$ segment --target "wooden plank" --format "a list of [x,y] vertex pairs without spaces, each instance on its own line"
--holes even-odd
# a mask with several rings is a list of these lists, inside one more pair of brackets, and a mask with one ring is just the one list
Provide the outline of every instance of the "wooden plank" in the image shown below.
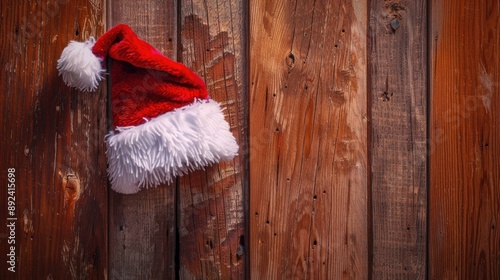
[[[174,279],[176,274],[175,256],[176,244],[175,183],[145,190],[132,195],[124,195],[111,191],[110,200],[110,257],[110,279]],[[109,11],[108,18],[110,27],[120,23],[126,23],[144,40],[172,59],[176,59],[177,35],[177,1],[173,0],[141,1],[121,0],[109,1]]]
[[195,172],[180,178],[178,202],[179,252],[179,279],[242,279],[245,270],[244,227],[244,191],[246,187],[247,173],[245,169],[247,98],[244,82],[246,75],[246,69],[243,63],[244,57],[245,35],[243,6],[245,1],[229,0],[218,1],[212,0],[203,1],[197,0],[181,1],[181,45],[180,60],[203,78],[206,83],[211,98],[221,103],[232,131],[240,145],[240,155],[231,162],[224,163],[209,167],[204,171]]
[[305,1],[273,1],[255,0],[250,2],[250,150],[250,271],[252,279],[368,279],[367,204],[367,170],[366,54],[367,2],[359,2],[317,0],[313,3]]
[[432,38],[431,77],[432,98],[430,135],[431,139],[430,167],[431,175],[429,255],[430,259],[430,279],[500,279],[500,163],[500,130],[498,124],[500,114],[500,2],[491,0],[469,1],[433,0],[432,4],[431,31]]
[[370,1],[369,64],[369,103],[371,114],[370,147],[371,178],[372,252],[371,275],[374,279],[426,279],[427,181],[426,143],[427,135],[427,1],[397,1]]
[[[104,7],[102,1],[75,0],[43,1],[9,1],[2,1],[1,10],[2,29],[0,45],[2,49],[0,83],[2,87],[2,97],[0,103],[2,145],[0,149],[0,175],[2,186],[0,193],[0,220],[2,224],[15,223],[15,236],[3,225],[0,230],[0,250],[1,254],[0,279],[29,279],[35,276],[44,279],[104,279],[107,274],[107,182],[104,137],[106,129],[105,91],[99,90],[94,93],[81,93],[67,87],[57,75],[56,65],[61,52],[71,39],[82,41],[93,35],[100,35],[104,29]],[[15,168],[15,193],[7,193],[7,168]],[[10,246],[15,246],[15,272],[9,271],[6,256],[10,251]],[[12,217],[7,210],[8,196],[15,197],[15,213]],[[7,236],[13,236],[14,244],[8,244]],[[18,219],[7,221],[7,217]]]

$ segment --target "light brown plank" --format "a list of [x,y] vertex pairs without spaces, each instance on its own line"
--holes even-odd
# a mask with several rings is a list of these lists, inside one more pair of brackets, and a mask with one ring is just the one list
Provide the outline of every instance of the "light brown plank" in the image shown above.
[[370,143],[371,180],[372,250],[371,276],[375,279],[426,279],[427,199],[427,162],[426,155],[427,121],[427,1],[370,1],[369,64],[369,104],[371,112]]
[[250,271],[252,279],[366,279],[368,274],[367,209],[367,122],[366,97],[366,42],[367,2],[359,2],[352,7],[351,2],[318,0],[313,2],[301,1],[274,1],[250,0],[250,150]]
[[198,0],[181,1],[181,41],[180,60],[198,74],[206,82],[210,97],[221,103],[232,131],[240,145],[239,156],[232,161],[209,167],[204,171],[194,172],[179,179],[178,212],[179,248],[179,279],[243,279],[245,267],[244,228],[244,212],[243,197],[246,186],[247,173],[245,169],[246,134],[247,96],[244,84],[246,69],[243,63],[245,38],[243,6],[244,1],[228,0],[217,1],[213,0],[202,1]]
[[468,1],[432,0],[431,44],[432,48],[431,71],[432,91],[430,171],[431,177],[429,254],[430,258],[430,279],[500,279],[500,130],[498,125],[500,118],[500,2],[490,0]]
[[[110,257],[110,279],[174,279],[176,273],[175,258],[176,244],[175,183],[141,191],[132,195],[122,195],[110,190]],[[120,23],[128,24],[136,32],[138,36],[152,45],[165,55],[175,60],[177,43],[177,21],[176,12],[177,4],[176,0],[151,1],[110,0],[108,18],[110,27]]]
[[[81,93],[67,87],[57,75],[56,64],[63,49],[70,40],[85,40],[91,35],[101,34],[104,29],[104,12],[103,2],[82,0],[70,1],[3,1],[1,7],[2,28],[0,45],[2,50],[1,59],[0,83],[2,87],[0,102],[1,125],[0,174],[2,185],[0,189],[0,220],[3,226],[0,230],[0,251],[2,255],[0,267],[0,279],[29,279],[36,277],[43,279],[104,279],[107,273],[107,186],[104,138],[107,124],[101,120],[106,117],[105,92],[100,90],[94,93]],[[15,192],[16,207],[15,212],[15,244],[7,243],[7,207],[7,168],[15,168],[16,187]],[[7,246],[16,245],[16,273],[8,272],[6,260]]]

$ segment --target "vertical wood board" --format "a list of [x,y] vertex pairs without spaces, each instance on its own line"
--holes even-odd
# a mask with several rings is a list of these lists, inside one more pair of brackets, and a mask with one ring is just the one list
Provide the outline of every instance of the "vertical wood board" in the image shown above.
[[250,271],[252,279],[341,279],[366,279],[368,275],[367,211],[367,122],[366,99],[366,37],[367,3],[319,0],[313,2],[267,1],[250,1],[250,147]]
[[[7,218],[15,218],[14,243],[8,244],[10,232],[6,226],[0,229],[0,279],[28,279],[34,277],[46,279],[104,279],[107,274],[107,182],[104,137],[106,130],[106,92],[100,89],[92,93],[83,93],[67,87],[57,75],[56,64],[61,52],[70,40],[84,41],[91,35],[100,35],[104,30],[104,6],[102,1],[72,0],[53,1],[3,1],[1,7],[2,32],[0,36],[1,62],[0,82],[2,89],[0,104],[1,125],[0,174],[2,185],[0,192],[0,219],[2,224],[7,225]],[[16,257],[15,272],[8,271],[6,256],[10,246],[15,246]],[[15,168],[15,192],[7,193],[7,168]],[[15,197],[15,213],[11,216],[7,209],[7,196]]]
[[369,149],[370,153],[371,231],[372,254],[371,267],[371,276],[375,279],[426,279],[427,199],[427,160],[426,156],[427,120],[427,1],[397,1],[370,1],[370,10],[368,51],[370,59],[368,68],[369,78],[370,138]]
[[468,1],[432,0],[431,33],[431,79],[432,97],[430,138],[431,142],[430,159],[430,216],[429,249],[430,279],[500,279],[500,128],[498,124],[500,119],[500,2],[490,0]]
[[181,42],[179,52],[180,61],[197,73],[206,83],[210,97],[220,103],[232,132],[240,146],[239,155],[232,161],[208,167],[204,170],[194,172],[179,178],[178,209],[179,261],[179,278],[184,279],[243,279],[245,270],[244,203],[243,195],[247,186],[247,175],[245,160],[247,130],[247,96],[243,82],[246,75],[246,69],[243,64],[244,58],[245,33],[244,26],[245,17],[244,10],[245,1],[228,0],[218,1],[191,0],[181,2],[180,17],[180,33]]
[[[135,194],[123,195],[110,190],[110,223],[109,227],[110,245],[110,270],[109,279],[174,279],[176,274],[176,263],[175,259],[176,245],[176,214],[175,207],[176,187],[174,183],[169,185],[165,184],[157,187],[143,190]],[[165,55],[175,60],[177,55],[177,0],[140,1],[120,0],[109,0],[108,4],[109,8],[108,19],[110,28],[120,23],[124,23],[130,26],[138,36],[156,48]]]

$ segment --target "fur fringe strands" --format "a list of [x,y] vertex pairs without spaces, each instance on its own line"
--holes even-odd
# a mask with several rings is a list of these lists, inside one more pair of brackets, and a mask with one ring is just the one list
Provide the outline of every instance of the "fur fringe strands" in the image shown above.
[[176,176],[181,176],[187,173],[221,161],[231,160],[238,153],[238,146],[234,137],[229,130],[229,124],[225,121],[224,116],[219,104],[212,100],[195,100],[192,104],[161,115],[141,125],[130,127],[120,127],[106,136],[108,167],[108,172],[112,187],[117,192],[127,194],[138,192],[142,188],[146,188],[172,182]]

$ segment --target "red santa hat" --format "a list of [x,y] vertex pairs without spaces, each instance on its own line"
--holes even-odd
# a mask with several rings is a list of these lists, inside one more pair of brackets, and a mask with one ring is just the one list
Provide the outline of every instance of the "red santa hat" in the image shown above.
[[65,83],[82,91],[95,91],[103,77],[106,58],[112,58],[107,70],[110,74],[114,130],[106,136],[108,171],[112,188],[119,193],[135,193],[141,189],[172,181],[175,177],[211,164],[232,159],[237,154],[238,146],[234,137],[231,133],[219,103],[209,98],[204,82],[183,64],[172,61],[136,35],[127,25],[119,24],[96,40],[92,37],[86,42],[71,41],[63,51],[58,63],[57,68]]

